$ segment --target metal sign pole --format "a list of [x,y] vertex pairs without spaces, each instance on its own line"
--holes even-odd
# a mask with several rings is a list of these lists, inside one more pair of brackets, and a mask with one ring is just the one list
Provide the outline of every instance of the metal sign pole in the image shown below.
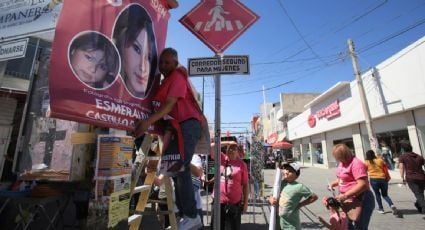
[[[220,185],[221,177],[220,172],[221,154],[221,74],[216,74],[215,77],[215,154],[215,163],[214,186],[214,210],[213,208],[214,214],[214,230],[220,230],[220,216],[221,211],[220,202]],[[216,53],[216,57],[222,58],[222,56]]]

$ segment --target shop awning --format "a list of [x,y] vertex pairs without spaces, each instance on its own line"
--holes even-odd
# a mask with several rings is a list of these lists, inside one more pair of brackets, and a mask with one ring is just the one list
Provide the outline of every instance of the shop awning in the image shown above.
[[293,147],[294,146],[290,143],[285,141],[278,141],[280,142],[276,142],[272,144],[272,148],[275,149],[289,149]]

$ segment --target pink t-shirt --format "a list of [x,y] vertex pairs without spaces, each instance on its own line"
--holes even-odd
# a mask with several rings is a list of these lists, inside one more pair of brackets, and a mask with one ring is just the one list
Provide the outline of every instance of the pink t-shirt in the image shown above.
[[175,70],[167,77],[167,80],[170,80],[172,83],[169,88],[167,95],[168,96],[174,97],[178,98],[178,101],[169,114],[169,115],[175,119],[179,122],[181,122],[191,118],[194,118],[200,121],[201,119],[201,115],[199,111],[195,106],[189,95],[192,91],[187,89],[189,84],[186,76],[184,76],[182,72]]
[[346,215],[345,212],[339,212],[339,217],[337,212],[335,212],[330,215],[330,223],[334,228],[332,229],[339,230],[348,230],[348,220]]
[[[221,163],[220,170],[221,174],[220,185],[220,203],[233,203],[231,204],[239,203],[242,199],[243,191],[241,186],[248,183],[248,174],[247,165],[243,161],[239,159],[235,160],[229,160],[226,154],[221,153]],[[226,188],[226,176],[227,178],[227,191]]]
[[367,178],[367,170],[365,164],[361,161],[355,157],[353,157],[351,161],[351,162],[344,164],[340,162],[336,170],[336,175],[338,179],[339,177],[339,191],[340,193],[344,193],[348,191],[357,184],[356,180],[362,178]]

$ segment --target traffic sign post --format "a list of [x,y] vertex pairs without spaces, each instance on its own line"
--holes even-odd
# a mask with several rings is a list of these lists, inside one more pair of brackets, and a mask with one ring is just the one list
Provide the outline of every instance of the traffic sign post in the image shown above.
[[209,75],[224,74],[249,74],[249,61],[248,56],[240,56],[234,55],[232,56],[223,56],[223,58],[216,57],[212,58],[194,58],[188,59],[188,68],[190,76]]
[[[220,74],[236,73],[235,69],[245,67],[245,64],[232,65],[222,64],[228,60],[233,60],[222,56],[225,49],[232,43],[256,21],[260,18],[253,12],[237,0],[202,0],[194,8],[179,20],[182,24],[212,50],[217,55],[209,60],[193,60],[193,63],[205,65],[205,67],[191,68],[191,62],[189,59],[189,70],[194,75],[211,74],[215,74],[215,132],[214,136],[215,140],[215,174],[220,175],[220,163],[221,129],[220,125],[221,121],[221,78]],[[220,193],[216,193],[214,197],[214,217],[220,217]],[[220,191],[220,177],[215,176],[214,185],[214,191]],[[214,218],[214,229],[220,229],[220,218]],[[249,74],[248,59],[246,56],[246,74]],[[218,67],[212,67],[216,62],[221,64]],[[230,71],[233,67],[234,71]]]
[[260,18],[253,12],[237,0],[201,0],[201,2],[179,20],[183,25],[204,43],[217,54],[222,54],[225,49],[232,43],[256,21]]

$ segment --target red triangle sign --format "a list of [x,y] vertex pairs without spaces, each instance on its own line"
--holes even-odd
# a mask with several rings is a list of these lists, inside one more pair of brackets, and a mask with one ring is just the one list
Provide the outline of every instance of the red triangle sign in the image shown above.
[[253,12],[237,0],[201,0],[201,2],[179,20],[182,24],[217,54],[220,54],[234,41],[254,23],[259,17]]

